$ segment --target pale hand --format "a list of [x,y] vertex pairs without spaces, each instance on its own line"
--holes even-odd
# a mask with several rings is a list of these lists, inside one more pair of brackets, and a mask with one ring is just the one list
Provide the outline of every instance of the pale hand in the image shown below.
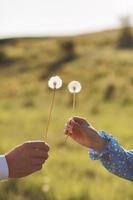
[[18,178],[26,176],[41,169],[43,164],[44,164],[48,157],[49,145],[42,141],[28,141],[30,142],[26,142],[23,144],[18,146],[5,155],[7,162],[9,170],[9,178]]
[[91,148],[92,148],[98,152],[100,152],[104,149],[107,144],[107,143],[104,139],[100,137],[96,129],[91,126],[85,119],[78,117],[72,117],[67,123],[65,126],[65,134],[69,135],[70,137],[80,144],[86,147]]

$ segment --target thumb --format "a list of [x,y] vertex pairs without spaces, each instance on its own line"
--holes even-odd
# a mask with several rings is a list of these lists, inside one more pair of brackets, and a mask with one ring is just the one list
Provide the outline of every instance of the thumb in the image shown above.
[[80,136],[82,132],[82,128],[81,125],[80,125],[76,122],[73,120],[72,119],[70,123],[71,125],[71,129],[72,131],[71,136],[74,138],[76,138]]
[[88,121],[83,118],[77,117],[79,116],[74,116],[72,119],[76,122],[81,125],[91,125],[87,122]]

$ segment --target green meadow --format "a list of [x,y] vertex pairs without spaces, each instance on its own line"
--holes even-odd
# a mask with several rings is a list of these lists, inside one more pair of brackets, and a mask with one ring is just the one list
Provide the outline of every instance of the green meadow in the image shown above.
[[[49,89],[47,85],[48,80],[51,76],[58,75],[63,79],[63,87],[57,91],[54,106],[52,117],[48,133],[48,142],[50,146],[49,158],[41,171],[22,179],[4,181],[0,183],[0,200],[98,200],[133,200],[133,195],[132,182],[122,179],[111,174],[105,169],[99,161],[91,161],[88,154],[88,150],[68,138],[66,145],[65,142],[65,136],[63,132],[64,126],[70,116],[76,115],[84,117],[98,130],[102,129],[114,135],[125,149],[133,149],[133,50],[124,50],[116,48],[117,39],[119,36],[119,31],[107,31],[98,33],[84,35],[72,37],[52,38],[22,38],[0,41],[0,136],[1,140],[0,149],[1,154],[6,152],[15,146],[28,140],[44,140],[46,127],[52,95],[52,90]],[[76,109],[74,114],[72,110],[72,97],[67,88],[67,84],[73,80],[77,80],[81,82],[82,88],[76,99]]]

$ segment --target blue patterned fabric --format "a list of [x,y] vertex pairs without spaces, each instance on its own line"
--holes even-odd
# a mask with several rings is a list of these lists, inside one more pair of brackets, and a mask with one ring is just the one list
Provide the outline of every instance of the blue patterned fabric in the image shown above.
[[106,169],[110,172],[122,178],[127,179],[131,181],[133,181],[133,150],[130,150],[128,151],[123,148],[113,136],[103,131],[99,131],[99,134],[100,136],[108,141],[108,143],[103,151],[104,152],[99,153],[92,149],[89,150],[90,158],[93,160],[101,159],[100,160]]

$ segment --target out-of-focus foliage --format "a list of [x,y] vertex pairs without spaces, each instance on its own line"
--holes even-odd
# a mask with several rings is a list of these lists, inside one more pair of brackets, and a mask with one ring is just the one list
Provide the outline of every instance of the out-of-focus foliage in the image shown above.
[[[59,75],[63,80],[64,86],[56,93],[55,105],[48,135],[48,141],[51,147],[50,156],[42,171],[23,179],[9,181],[0,183],[0,200],[92,200],[115,200],[132,200],[133,196],[132,184],[129,181],[118,178],[106,171],[99,161],[90,161],[88,158],[88,149],[83,148],[69,138],[65,145],[65,137],[63,133],[64,125],[69,117],[73,115],[72,106],[72,98],[67,89],[67,85],[69,81],[76,80],[80,81],[83,87],[82,91],[78,94],[75,114],[86,118],[98,129],[103,129],[113,134],[125,148],[132,148],[133,144],[132,140],[133,128],[133,51],[128,49],[120,50],[115,47],[118,40],[119,31],[108,31],[99,33],[92,34],[74,37],[50,38],[37,38],[6,40],[0,42],[0,114],[0,135],[1,141],[0,150],[2,154],[25,140],[44,139],[46,125],[51,98],[51,91],[47,86],[47,81],[51,75]],[[72,59],[65,59],[69,55]]]
[[133,36],[131,27],[130,23],[130,19],[127,15],[127,17],[122,17],[121,19],[122,27],[120,31],[120,35],[118,40],[118,44],[117,44],[119,48],[126,49],[128,49],[133,48]]

